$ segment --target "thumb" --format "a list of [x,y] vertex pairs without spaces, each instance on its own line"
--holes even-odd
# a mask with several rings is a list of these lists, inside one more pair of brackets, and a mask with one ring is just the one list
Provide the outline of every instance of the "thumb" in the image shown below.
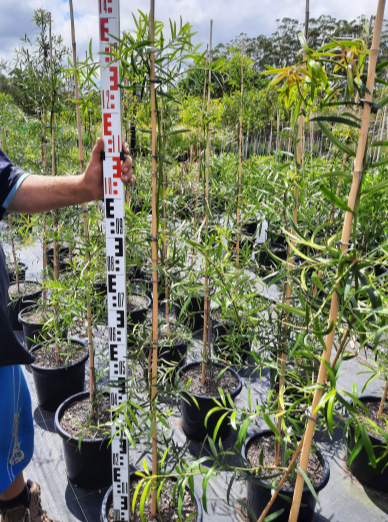
[[98,137],[96,143],[96,144],[93,149],[92,154],[91,160],[94,161],[100,161],[101,157],[101,153],[104,149],[104,140],[100,137]]

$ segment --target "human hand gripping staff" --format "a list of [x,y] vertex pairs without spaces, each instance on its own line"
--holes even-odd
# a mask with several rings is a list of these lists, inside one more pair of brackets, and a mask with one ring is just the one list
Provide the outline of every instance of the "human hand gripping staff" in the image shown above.
[[[40,486],[31,480],[24,481],[23,471],[31,460],[33,454],[34,438],[31,399],[21,365],[31,364],[35,359],[18,341],[9,322],[7,309],[9,280],[3,250],[0,245],[0,380],[2,387],[0,401],[0,522],[54,522],[41,507],[41,493]],[[30,174],[15,166],[0,148],[0,219],[6,212],[19,213],[34,213],[47,211],[100,199],[104,197],[102,152],[104,151],[104,139],[98,138],[89,163],[84,173],[77,176],[48,177]],[[135,184],[128,143],[123,142],[124,160],[120,167],[121,181],[126,184]]]

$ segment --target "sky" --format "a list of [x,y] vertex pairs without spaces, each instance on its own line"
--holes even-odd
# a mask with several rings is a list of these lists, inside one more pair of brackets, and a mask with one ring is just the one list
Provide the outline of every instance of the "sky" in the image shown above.
[[[263,34],[269,36],[277,27],[276,19],[287,17],[304,20],[305,2],[291,0],[155,0],[155,18],[168,25],[169,18],[178,22],[181,15],[184,23],[188,21],[198,33],[193,43],[205,43],[205,49],[209,39],[210,20],[213,19],[213,46],[219,43],[226,43],[242,33],[246,33],[250,38]],[[31,21],[34,10],[41,7],[51,12],[53,21],[53,33],[61,34],[66,45],[71,46],[71,32],[68,0],[0,0],[1,5],[0,16],[0,58],[11,64],[15,55],[13,51],[21,45],[20,37],[26,34],[31,40],[34,36],[34,25]],[[73,0],[75,16],[75,28],[78,56],[83,59],[92,37],[94,53],[97,49],[98,31],[98,0]],[[369,17],[376,14],[377,0],[355,0],[351,2],[344,0],[310,0],[310,17],[316,18],[323,14],[338,18],[351,20],[363,14]],[[137,13],[138,8],[146,13],[150,6],[150,0],[121,0],[121,30],[131,30],[134,26],[131,12]],[[168,39],[168,31],[164,35]]]

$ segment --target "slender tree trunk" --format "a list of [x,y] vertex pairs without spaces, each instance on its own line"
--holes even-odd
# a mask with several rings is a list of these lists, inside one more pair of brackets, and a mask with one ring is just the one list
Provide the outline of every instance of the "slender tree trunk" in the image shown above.
[[271,155],[272,149],[272,145],[273,127],[273,122],[271,119],[270,124],[270,136],[269,141],[268,154]]
[[[51,127],[52,149],[52,175],[56,177],[56,162],[55,139],[55,127],[54,104],[54,84],[53,69],[52,46],[51,23],[51,14],[50,12],[49,29],[50,59],[51,92]],[[57,240],[57,234],[56,211],[55,209],[52,213],[52,220],[54,232],[53,257],[54,278],[56,281],[59,277],[58,257]],[[55,336],[55,354],[57,364],[60,356],[59,352],[58,337],[57,325],[58,319],[58,304],[56,304]]]
[[[202,148],[203,130],[203,122],[201,122],[200,133],[199,137],[198,158],[198,168],[196,184],[196,201],[194,217],[194,234],[196,230],[197,220],[198,197],[199,195],[199,185],[201,177],[201,164],[202,154],[203,146]],[[209,53],[208,55],[208,48],[207,51],[205,66],[205,75],[203,91],[202,117],[203,118],[205,108],[206,92],[206,73]]]
[[241,88],[240,111],[240,119],[239,123],[240,127],[239,138],[239,156],[238,179],[238,185],[237,208],[236,216],[237,226],[237,232],[236,255],[236,266],[239,267],[239,256],[240,234],[241,233],[240,226],[240,210],[241,188],[241,182],[242,160],[243,126],[243,62],[244,42],[242,42],[241,49]]
[[[210,130],[209,126],[210,98],[211,70],[211,66],[212,58],[211,54],[212,50],[212,30],[213,22],[211,19],[210,24],[210,34],[209,57],[209,83],[208,88],[207,111],[207,137],[206,160],[206,179],[205,210],[205,225],[206,237],[207,239],[209,206],[209,174],[210,152]],[[209,282],[208,273],[208,263],[206,257],[205,262],[204,309],[204,320],[203,339],[202,370],[201,381],[204,386],[206,378],[206,360],[208,339],[209,319],[210,304],[209,301],[209,290],[208,286]]]
[[277,129],[276,144],[275,163],[279,162],[278,161],[279,145],[279,141],[280,123],[280,109],[277,114]]

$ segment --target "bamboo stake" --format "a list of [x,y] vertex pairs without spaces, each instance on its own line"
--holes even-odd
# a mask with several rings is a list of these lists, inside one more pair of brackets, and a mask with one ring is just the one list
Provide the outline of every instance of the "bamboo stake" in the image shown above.
[[[368,134],[368,129],[370,120],[371,108],[368,103],[364,103],[363,108],[361,129],[358,144],[352,184],[349,196],[348,206],[352,211],[354,210],[362,179],[364,157],[366,149]],[[326,375],[326,366],[322,360],[320,367],[315,393],[307,426],[305,436],[300,463],[301,468],[306,472],[307,468],[317,415],[316,408],[322,396],[323,391],[321,388],[325,381]],[[385,3],[385,0],[379,0],[372,44],[369,56],[369,61],[367,85],[367,89],[365,95],[366,100],[371,102],[374,85],[377,56],[379,47]],[[296,522],[298,517],[303,489],[304,481],[302,474],[298,471],[294,493],[293,502],[290,513],[289,522]],[[345,251],[349,242],[353,217],[353,212],[347,212],[345,216],[344,221],[341,243],[341,252]],[[323,351],[323,359],[329,364],[335,333],[335,327],[333,327],[332,332],[326,336],[325,344],[327,349]],[[334,291],[332,299],[328,324],[336,324],[338,313],[338,294]]]
[[387,396],[388,390],[388,379],[387,379],[384,390],[381,402],[379,408],[378,414],[378,418],[380,418],[383,412],[384,406],[385,401]]
[[[84,238],[86,249],[86,284],[87,306],[88,339],[89,357],[90,383],[91,417],[94,417],[96,413],[96,379],[94,361],[94,356],[92,330],[92,326],[90,300],[90,280],[89,276],[90,268],[89,264],[90,256],[88,247],[89,245],[89,236],[87,214],[87,208],[85,203],[83,203]],[[72,0],[69,0],[72,38],[73,58],[73,64],[75,71],[74,75],[75,89],[76,109],[79,145],[80,171],[84,173],[84,161],[82,141],[81,118],[80,113],[77,71],[76,43],[75,36],[73,5]]]
[[[163,167],[162,171],[163,175],[162,181],[163,191],[163,235],[162,244],[164,260],[165,272],[165,305],[166,325],[166,329],[169,333],[169,321],[170,323],[169,314],[169,279],[167,274],[168,264],[167,256],[168,252],[168,248],[166,238],[167,227],[166,225],[167,221],[166,202],[167,176],[167,172],[163,163]],[[161,131],[161,140],[163,141],[164,137],[163,126],[163,101],[161,98],[160,102],[161,108],[161,116],[160,114],[161,123],[160,127]],[[166,143],[164,149],[166,152]]]
[[[157,436],[156,407],[157,381],[157,374],[158,354],[157,350],[158,342],[158,238],[157,179],[158,172],[157,157],[156,114],[155,81],[155,56],[154,52],[155,24],[155,0],[151,0],[150,13],[150,38],[151,42],[150,63],[150,83],[151,105],[152,131],[152,252],[153,296],[152,321],[152,374],[151,401],[152,417],[154,424],[153,429],[152,452],[152,473],[155,478],[158,473]],[[156,477],[153,481],[151,505],[151,516],[156,518],[157,508],[157,484]]]
[[240,213],[241,191],[241,182],[242,160],[242,151],[243,129],[243,59],[244,41],[242,41],[241,50],[241,90],[240,113],[240,122],[239,145],[239,156],[238,179],[238,186],[237,209],[237,213],[236,217],[237,221],[237,233],[236,256],[236,266],[239,267],[239,254],[240,238],[239,233],[241,232],[239,227],[240,221]]
[[[205,206],[204,205],[205,213],[205,231],[207,235],[208,229],[209,179],[210,146],[210,125],[209,121],[210,103],[211,66],[212,56],[211,57],[212,47],[212,32],[213,20],[210,20],[210,35],[209,58],[209,81],[208,88],[207,111],[207,136],[206,159],[206,183]],[[207,271],[208,267],[207,259],[206,257],[205,264],[204,313],[203,342],[202,365],[202,370],[201,381],[203,386],[205,384],[206,372],[206,364],[205,359],[206,359],[208,339],[209,319],[209,302],[208,275]]]

